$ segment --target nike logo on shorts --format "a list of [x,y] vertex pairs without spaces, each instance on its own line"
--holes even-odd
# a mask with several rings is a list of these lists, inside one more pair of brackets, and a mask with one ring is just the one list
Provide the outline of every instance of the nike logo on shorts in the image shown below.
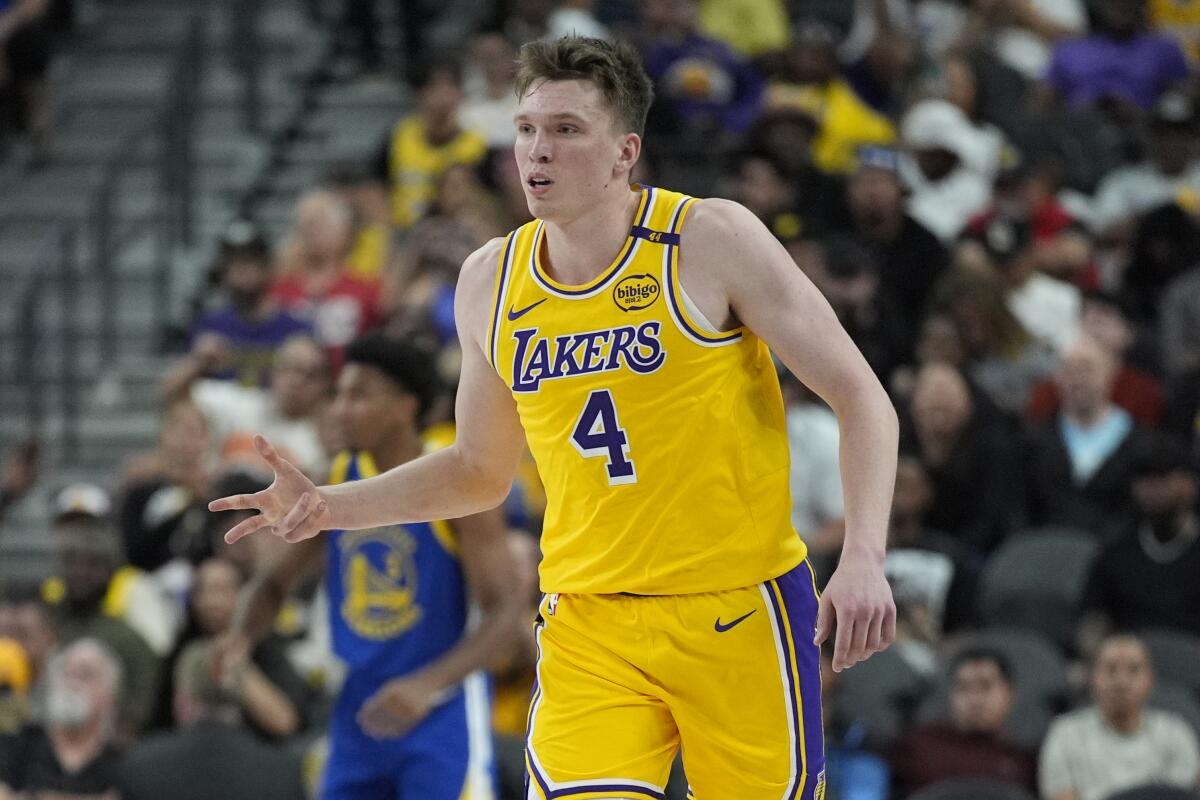
[[519,310],[514,310],[512,306],[507,313],[509,321],[514,321],[531,311],[549,298],[544,298],[536,302]]
[[725,632],[736,626],[756,612],[756,609],[755,609],[732,621],[726,624],[722,623],[719,617],[717,619],[713,628],[718,632]]

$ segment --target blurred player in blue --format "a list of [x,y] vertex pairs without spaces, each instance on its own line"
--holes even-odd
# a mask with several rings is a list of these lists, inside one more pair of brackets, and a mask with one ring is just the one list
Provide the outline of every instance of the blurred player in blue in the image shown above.
[[[481,668],[516,639],[526,587],[518,587],[500,512],[492,511],[453,521],[394,525],[364,530],[338,531],[287,550],[274,564],[264,566],[244,596],[232,632],[219,649],[222,668],[234,663],[270,629],[283,601],[308,576],[324,565],[334,649],[349,668],[330,725],[330,749],[320,794],[321,800],[491,800],[495,797],[488,683]],[[433,357],[423,350],[379,334],[368,334],[348,346],[333,411],[349,445],[335,460],[330,482],[339,483],[371,477],[453,441],[453,435],[422,434],[421,422],[440,392]],[[474,605],[482,618],[468,626]]]

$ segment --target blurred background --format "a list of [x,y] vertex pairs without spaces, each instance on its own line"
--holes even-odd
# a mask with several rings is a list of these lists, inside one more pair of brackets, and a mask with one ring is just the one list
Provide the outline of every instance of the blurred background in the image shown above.
[[[375,329],[432,347],[451,387],[459,360],[451,306],[458,266],[473,249],[529,219],[512,155],[513,57],[523,41],[575,33],[635,43],[657,88],[637,181],[745,203],[829,300],[901,410],[902,438],[887,565],[899,608],[899,641],[889,652],[825,681],[829,800],[1192,797],[1200,774],[1200,151],[1197,135],[1199,0],[0,0],[0,797],[143,797],[123,781],[157,758],[200,791],[215,768],[274,776],[282,798],[313,791],[322,761],[324,726],[339,677],[316,584],[288,604],[233,697],[208,685],[205,646],[228,627],[238,590],[277,551],[270,540],[223,546],[230,519],[206,511],[209,498],[260,488],[265,476],[249,434],[262,431],[320,483],[344,438],[328,408],[344,347]],[[843,532],[837,420],[818,398],[785,376],[795,525],[823,578],[835,567]],[[521,746],[533,657],[525,641],[494,670],[502,798],[521,798]],[[531,463],[505,507],[515,555],[532,571],[545,498]],[[231,730],[225,750],[195,730],[216,708]]]

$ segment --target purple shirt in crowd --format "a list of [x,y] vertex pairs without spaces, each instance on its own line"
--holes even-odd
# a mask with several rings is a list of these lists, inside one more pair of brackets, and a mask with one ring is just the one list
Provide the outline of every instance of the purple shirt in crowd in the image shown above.
[[1184,55],[1175,40],[1163,35],[1146,32],[1123,40],[1097,35],[1063,41],[1054,48],[1046,79],[1072,109],[1087,106],[1108,97],[1116,97],[1133,103],[1146,110],[1152,108],[1162,91],[1172,84],[1188,77],[1188,66]]
[[189,332],[189,350],[199,335],[206,333],[219,334],[228,341],[233,351],[233,366],[224,372],[210,377],[237,381],[243,385],[265,387],[269,385],[270,369],[276,349],[286,340],[295,335],[313,336],[311,323],[284,311],[277,311],[260,322],[250,321],[239,315],[232,307],[227,306],[205,313],[194,322]]
[[696,34],[681,40],[658,40],[651,45],[645,57],[646,71],[656,83],[656,91],[672,104],[679,116],[689,123],[714,118],[727,130],[736,133],[745,132],[756,118],[764,85],[763,79],[754,66],[743,59],[723,42]]

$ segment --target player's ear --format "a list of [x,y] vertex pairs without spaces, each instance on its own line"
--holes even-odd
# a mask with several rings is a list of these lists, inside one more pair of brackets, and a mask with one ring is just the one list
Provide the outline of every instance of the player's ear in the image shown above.
[[641,139],[637,134],[631,132],[622,136],[619,142],[618,158],[614,168],[614,173],[627,175],[631,173],[640,155],[641,147]]

